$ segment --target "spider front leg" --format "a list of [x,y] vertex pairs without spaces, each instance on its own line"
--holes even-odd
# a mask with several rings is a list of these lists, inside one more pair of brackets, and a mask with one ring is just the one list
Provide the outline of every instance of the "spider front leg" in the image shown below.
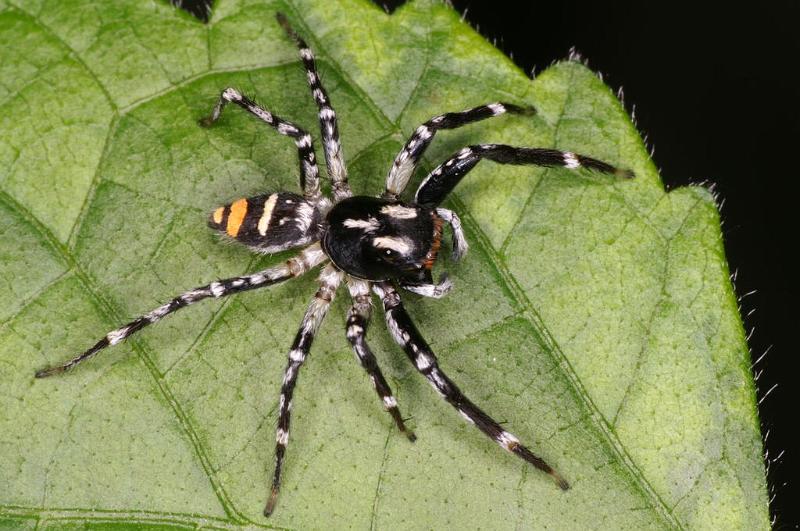
[[506,450],[520,457],[542,471],[550,475],[561,489],[567,490],[569,485],[552,467],[522,444],[517,437],[506,431],[495,421],[468,399],[440,368],[436,357],[418,331],[407,313],[397,292],[387,281],[373,285],[373,289],[382,299],[387,326],[393,338],[404,350],[419,372],[425,376],[437,392],[448,402],[469,422],[476,425],[479,429]]
[[319,170],[317,165],[311,136],[304,130],[292,123],[282,119],[263,108],[233,88],[226,88],[222,92],[210,115],[198,121],[202,126],[209,127],[219,119],[224,108],[231,101],[277,130],[281,134],[293,138],[297,147],[300,164],[300,185],[304,192],[305,198],[314,203],[320,202],[321,196],[319,181]]
[[158,321],[182,308],[211,297],[217,298],[249,290],[266,287],[300,275],[324,261],[326,257],[321,249],[320,244],[316,243],[306,248],[297,256],[289,259],[283,264],[247,275],[220,280],[188,291],[146,314],[133,320],[122,327],[109,332],[93,346],[81,354],[62,364],[40,370],[35,373],[35,378],[43,378],[68,371],[80,363],[92,357],[105,348],[118,343],[145,327]]
[[497,102],[472,108],[461,112],[450,112],[432,118],[418,127],[395,158],[387,178],[385,191],[383,197],[394,201],[403,192],[419,161],[432,141],[436,131],[444,129],[455,129],[471,123],[507,113],[518,114],[532,114],[536,111],[532,108],[522,107],[508,103]]
[[415,202],[419,205],[432,207],[440,204],[465,175],[484,158],[501,164],[530,165],[549,167],[563,167],[569,169],[585,168],[626,178],[631,178],[635,175],[630,171],[617,168],[605,162],[572,152],[541,148],[516,147],[500,144],[470,145],[462,149],[436,168],[422,181],[415,195]]
[[278,412],[278,425],[276,433],[275,467],[274,471],[271,491],[264,510],[264,515],[268,516],[273,512],[280,487],[282,467],[288,442],[293,391],[297,381],[298,373],[308,354],[315,336],[329,308],[338,287],[344,277],[344,273],[330,263],[320,273],[319,281],[320,286],[304,315],[301,325],[290,350],[282,384]]
[[386,410],[390,413],[400,431],[406,435],[411,442],[416,441],[416,436],[412,431],[406,428],[395,398],[378,365],[377,360],[366,342],[366,332],[370,319],[371,312],[370,289],[369,282],[350,277],[348,281],[349,290],[354,303],[348,314],[346,335],[360,363],[367,373]]
[[346,165],[345,165],[340,141],[336,115],[317,71],[313,53],[304,40],[296,33],[282,13],[278,13],[275,17],[299,49],[299,53],[306,71],[307,80],[314,99],[318,107],[321,132],[328,173],[331,179],[333,196],[336,202],[352,195],[348,182]]

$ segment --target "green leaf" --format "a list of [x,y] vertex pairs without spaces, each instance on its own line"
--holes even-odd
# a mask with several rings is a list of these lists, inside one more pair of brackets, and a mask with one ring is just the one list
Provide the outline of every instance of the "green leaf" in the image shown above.
[[[608,88],[581,63],[559,62],[532,82],[441,2],[416,0],[389,16],[365,0],[256,2],[220,0],[207,27],[164,3],[129,0],[102,5],[76,0],[0,0],[0,379],[0,528],[232,528],[260,526],[295,528],[625,528],[762,529],[770,526],[762,452],[749,354],[728,273],[714,198],[701,186],[666,192],[633,124]],[[499,99],[537,106],[536,117],[502,117],[438,136],[425,162],[428,168],[466,143],[488,141],[576,150],[634,170],[638,178],[624,182],[594,174],[481,164],[458,189],[448,205],[462,215],[472,247],[464,263],[446,263],[457,289],[441,302],[406,294],[407,306],[454,379],[475,400],[557,468],[574,487],[560,492],[547,477],[496,447],[445,404],[409,365],[376,316],[369,338],[420,440],[413,445],[398,434],[349,350],[342,325],[349,298],[341,292],[299,381],[283,491],[272,519],[261,516],[272,462],[276,402],[286,352],[315,286],[313,275],[270,289],[193,306],[61,377],[34,381],[33,371],[81,352],[109,330],[187,288],[275,263],[282,257],[255,257],[242,246],[223,245],[204,225],[208,211],[232,199],[271,190],[297,190],[296,153],[290,142],[233,108],[210,130],[196,126],[225,85],[252,92],[273,111],[316,131],[316,112],[293,48],[273,19],[283,10],[317,51],[322,75],[340,117],[342,135],[355,193],[377,194],[394,155],[415,126],[435,114]]]

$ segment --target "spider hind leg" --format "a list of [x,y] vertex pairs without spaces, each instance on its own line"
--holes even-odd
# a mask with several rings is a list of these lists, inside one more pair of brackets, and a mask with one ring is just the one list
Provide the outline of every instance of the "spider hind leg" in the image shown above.
[[314,54],[303,39],[296,33],[283,13],[277,13],[276,18],[287,34],[296,43],[305,70],[309,87],[318,109],[320,128],[326,163],[327,171],[331,179],[333,196],[336,202],[352,195],[348,182],[347,171],[340,141],[336,113],[332,106],[330,99],[323,85],[317,69]]
[[275,466],[274,470],[271,490],[264,511],[264,516],[270,516],[274,509],[280,488],[282,470],[286,448],[288,444],[293,392],[296,384],[299,371],[310,351],[311,345],[335,295],[336,290],[345,275],[334,266],[329,264],[320,273],[319,282],[320,286],[305,313],[301,324],[288,355],[288,359],[281,388],[278,412],[278,424],[276,432]]
[[300,184],[304,192],[304,196],[310,201],[317,204],[322,198],[319,181],[319,171],[311,135],[296,125],[281,118],[262,107],[236,89],[230,87],[223,90],[210,115],[199,120],[199,124],[204,127],[209,127],[219,120],[222,112],[228,103],[232,102],[273,128],[279,133],[294,139],[298,152],[298,156],[300,163]]
[[563,491],[569,489],[569,483],[541,458],[522,445],[518,438],[506,431],[493,419],[467,398],[456,385],[439,367],[437,358],[416,328],[405,309],[397,292],[388,282],[377,283],[373,288],[382,300],[387,326],[394,340],[400,345],[419,372],[426,377],[435,390],[463,416],[466,420],[474,425],[503,448],[519,457],[550,476]]
[[81,354],[61,364],[40,370],[35,373],[35,378],[43,378],[66,372],[82,362],[92,357],[105,348],[118,343],[142,329],[187,306],[208,298],[217,298],[253,289],[265,287],[300,275],[327,259],[318,244],[314,244],[305,249],[298,255],[288,260],[283,264],[247,275],[220,280],[188,291],[144,315],[137,318],[123,326],[108,333],[93,346]]

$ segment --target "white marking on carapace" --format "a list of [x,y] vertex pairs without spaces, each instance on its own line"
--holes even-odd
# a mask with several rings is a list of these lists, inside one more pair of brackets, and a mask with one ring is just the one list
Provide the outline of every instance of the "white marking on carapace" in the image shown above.
[[387,249],[395,251],[403,255],[408,255],[413,250],[414,246],[413,241],[405,237],[398,237],[385,236],[374,238],[373,242],[373,246],[380,249]]
[[380,222],[372,217],[367,220],[357,219],[344,219],[343,225],[345,228],[358,229],[362,230],[366,232],[374,232],[380,228]]
[[265,201],[262,215],[258,222],[257,228],[260,235],[265,236],[269,228],[270,221],[276,202],[278,198],[278,194],[271,194]]
[[400,205],[387,205],[381,208],[380,212],[396,219],[412,219],[416,218],[418,214],[417,209]]

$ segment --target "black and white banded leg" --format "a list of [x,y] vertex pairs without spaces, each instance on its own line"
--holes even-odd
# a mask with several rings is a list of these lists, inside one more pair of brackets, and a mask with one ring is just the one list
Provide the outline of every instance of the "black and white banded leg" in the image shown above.
[[452,256],[454,260],[459,260],[465,256],[468,250],[468,243],[464,234],[460,219],[454,211],[439,207],[436,210],[437,215],[450,225],[453,236],[453,249]]
[[278,21],[298,47],[301,59],[305,68],[308,82],[314,99],[318,107],[321,133],[328,174],[332,182],[332,190],[335,202],[352,195],[348,183],[347,172],[340,141],[336,114],[332,106],[328,95],[323,86],[317,70],[313,53],[302,38],[295,32],[284,15],[278,12],[277,17]]
[[440,204],[451,190],[458,184],[463,177],[484,158],[501,164],[530,165],[549,167],[563,167],[571,170],[584,168],[627,178],[635,176],[631,171],[617,168],[597,159],[571,152],[544,148],[515,147],[501,144],[470,145],[460,150],[436,168],[421,182],[414,199],[418,205],[433,207]]
[[123,326],[108,333],[93,346],[82,354],[62,364],[37,371],[34,377],[42,378],[62,373],[71,369],[78,364],[90,358],[108,346],[115,345],[136,332],[187,306],[208,298],[218,298],[249,290],[266,287],[299,276],[327,259],[321,249],[320,244],[316,243],[308,247],[296,256],[277,266],[247,275],[220,280],[188,291],[142,316],[137,318]]
[[550,475],[561,489],[567,490],[570,486],[558,473],[541,458],[534,454],[512,434],[506,431],[495,421],[468,399],[440,368],[436,357],[418,331],[404,308],[398,292],[387,282],[374,284],[373,290],[382,298],[387,326],[393,338],[404,350],[419,372],[425,376],[437,392],[448,402],[455,407],[466,420],[475,425],[484,433],[506,450],[518,456],[539,469]]
[[305,198],[314,203],[318,203],[321,198],[319,179],[319,169],[317,164],[311,135],[301,128],[273,114],[242,94],[234,88],[226,88],[222,92],[210,115],[198,121],[202,126],[209,127],[219,119],[224,108],[230,102],[235,103],[275,129],[281,134],[293,138],[298,149],[298,154],[300,165],[300,182]]
[[533,114],[535,110],[529,107],[522,107],[508,103],[497,102],[476,107],[460,112],[446,113],[432,118],[418,127],[395,158],[387,178],[385,191],[382,197],[393,200],[397,199],[406,187],[419,161],[430,144],[436,132],[442,129],[454,129],[475,122],[507,113],[518,114]]
[[263,515],[268,516],[273,512],[280,487],[281,474],[289,433],[293,392],[297,381],[298,373],[308,354],[315,336],[329,308],[337,289],[345,274],[332,264],[328,264],[320,273],[319,282],[320,286],[304,315],[302,322],[288,355],[288,361],[284,374],[279,401],[278,416],[278,424],[276,434],[275,466],[271,491]]
[[366,333],[370,319],[372,306],[371,301],[370,284],[366,281],[349,277],[348,285],[353,304],[348,314],[346,335],[360,363],[367,373],[386,410],[393,418],[399,430],[407,436],[410,441],[415,441],[416,437],[413,432],[406,427],[390,387],[386,381],[380,369],[376,358],[366,342]]

